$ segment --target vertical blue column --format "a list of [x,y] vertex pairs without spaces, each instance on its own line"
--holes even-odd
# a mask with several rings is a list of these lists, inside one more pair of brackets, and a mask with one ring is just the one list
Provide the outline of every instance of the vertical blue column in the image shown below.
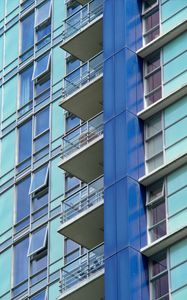
[[137,113],[143,106],[143,95],[142,62],[136,54],[136,50],[141,47],[142,40],[141,19],[141,0],[104,0],[104,7],[104,104],[104,168],[105,190],[105,202],[104,206],[105,220],[105,300],[145,300],[149,299],[148,287],[148,275],[147,260],[140,252],[140,248],[146,245],[146,222],[144,201],[145,197],[145,192],[138,182],[138,178],[144,175],[143,126],[137,117]]

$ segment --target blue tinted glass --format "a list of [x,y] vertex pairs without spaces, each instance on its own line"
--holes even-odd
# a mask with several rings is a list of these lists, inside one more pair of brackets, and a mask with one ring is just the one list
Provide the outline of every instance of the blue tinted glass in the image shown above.
[[36,126],[35,130],[35,134],[36,136],[40,134],[44,131],[49,128],[49,107],[47,107],[47,108],[36,114],[36,121],[35,126]]
[[[34,151],[36,152],[38,151],[49,144],[49,131],[43,135],[39,136],[35,141],[34,146]],[[48,153],[48,152],[49,151],[45,152]]]
[[71,115],[67,117],[66,120],[66,131],[68,131],[75,127],[76,126],[80,124],[80,119],[78,117]]
[[22,26],[22,53],[24,52],[33,46],[34,42],[34,15],[33,13],[27,17],[21,22]]
[[66,191],[73,189],[75,187],[80,184],[80,180],[79,179],[75,177],[67,176],[66,179],[66,188],[65,186]]
[[25,70],[20,74],[20,107],[24,105],[29,102],[29,101],[33,99],[33,83],[32,79],[33,67],[33,65]]
[[37,197],[33,199],[33,211],[40,209],[40,208],[48,203],[48,193],[45,194],[39,197]]
[[31,156],[32,138],[32,122],[30,119],[30,121],[26,123],[19,128],[19,150],[18,161],[20,162]]
[[45,255],[41,257],[41,256],[38,258],[32,260],[31,269],[31,273],[34,274],[35,274],[46,267],[47,267],[47,255],[45,252]]
[[42,291],[42,292],[38,294],[31,298],[31,300],[44,300],[45,298],[45,291]]
[[47,75],[44,79],[44,80],[38,82],[35,87],[36,95],[37,96],[41,93],[47,89],[51,88],[50,87],[50,77],[48,76]]
[[80,61],[77,59],[72,59],[68,61],[67,64],[66,69],[67,67],[67,74],[73,71],[80,66]]
[[30,193],[32,193],[37,190],[43,187],[47,184],[48,166],[45,166],[41,168],[33,174],[33,176],[30,189]]
[[22,219],[30,214],[30,198],[29,194],[30,182],[30,176],[28,177],[19,183],[17,185],[17,202],[16,217],[16,221],[18,222]]
[[46,1],[43,5],[39,6],[36,12],[36,25],[37,27],[40,23],[41,24],[50,17],[50,16],[51,0],[47,0],[49,1]]
[[48,53],[48,54],[44,56],[40,59],[37,61],[36,61],[34,70],[33,79],[35,79],[40,76],[48,70],[49,65],[50,53]]
[[28,261],[27,254],[28,250],[29,240],[30,239],[26,238],[16,245],[15,244],[14,251],[14,286],[21,282],[22,281],[28,278]]
[[47,227],[42,227],[42,228],[34,232],[33,233],[31,238],[29,250],[29,254],[35,253],[36,252],[40,250],[45,247],[46,241],[46,237]]
[[42,27],[38,29],[37,34],[37,40],[39,41],[43,38],[51,33],[51,24],[49,24],[47,25]]
[[72,5],[67,8],[67,16],[69,16],[75,13],[76,12],[82,7],[78,2],[74,1]]

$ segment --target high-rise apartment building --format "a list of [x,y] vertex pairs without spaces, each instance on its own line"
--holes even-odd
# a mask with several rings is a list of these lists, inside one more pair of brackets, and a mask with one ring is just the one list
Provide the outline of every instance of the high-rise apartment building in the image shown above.
[[0,213],[0,300],[187,300],[187,135],[186,131],[187,117],[187,0],[0,0]]

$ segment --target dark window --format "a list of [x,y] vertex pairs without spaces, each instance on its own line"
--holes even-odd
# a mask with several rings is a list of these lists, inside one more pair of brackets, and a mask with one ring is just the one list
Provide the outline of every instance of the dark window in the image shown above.
[[19,243],[15,245],[14,250],[14,286],[18,284],[28,278],[28,260],[27,256],[29,240],[30,239],[26,238]]
[[45,3],[39,6],[36,11],[36,17],[35,26],[38,26],[42,24],[47,21],[50,17],[51,13],[51,0],[47,0],[49,1],[45,1]]
[[79,1],[73,1],[69,6],[68,4],[67,11],[67,15],[68,17],[75,13],[82,7],[78,2]]
[[16,187],[17,193],[16,213],[16,222],[18,222],[29,215],[30,213],[30,197],[29,193],[30,181],[30,177],[28,177],[18,183]]
[[34,220],[39,218],[44,215],[47,214],[48,210],[48,194],[47,192],[43,194],[41,194],[33,198],[32,203],[32,215]]
[[31,100],[33,99],[33,83],[32,78],[33,70],[33,66],[30,66],[30,67],[20,73],[20,107],[21,107],[26,104]]
[[36,114],[35,119],[36,117],[35,130],[35,136],[40,135],[41,133],[49,128],[49,107],[48,107],[44,109],[43,110]]
[[160,35],[160,26],[159,24],[160,22],[159,6],[157,1],[145,1],[144,4],[144,36],[145,42],[146,44],[150,42]]
[[80,253],[80,246],[76,243],[73,241],[69,239],[66,239],[64,242],[64,256],[65,264],[66,264],[79,257]]
[[31,283],[32,285],[37,283],[43,279],[46,278],[47,274],[47,249],[44,249],[43,251],[38,254],[37,254],[32,257],[31,264]]
[[21,47],[21,51],[22,53],[24,52],[33,46],[34,42],[34,13],[32,13],[21,21],[22,39]]
[[39,77],[44,74],[49,70],[50,64],[50,58],[51,56],[49,52],[48,54],[42,57],[36,61],[34,67],[33,76],[32,78],[33,80]]
[[80,180],[77,178],[68,174],[67,176],[66,174],[65,181],[65,190],[66,196],[68,196],[73,193],[77,190],[79,189],[80,185]]
[[30,242],[29,246],[28,255],[33,255],[33,254],[38,252],[42,250],[46,247],[47,239],[47,227],[45,226],[33,232],[31,238],[30,237]]
[[32,140],[32,122],[31,120],[29,121],[20,127],[19,126],[18,132],[19,130],[19,147],[18,152],[19,150],[18,157],[18,162],[21,162],[26,159],[30,157],[31,156]]
[[36,83],[35,87],[35,91],[36,97],[42,93],[46,90],[50,88],[50,75],[51,74],[47,75],[39,81]]
[[32,178],[30,188],[30,194],[37,191],[42,188],[46,186],[47,185],[48,177],[48,165],[46,166],[45,164],[45,166],[36,171],[32,174]]

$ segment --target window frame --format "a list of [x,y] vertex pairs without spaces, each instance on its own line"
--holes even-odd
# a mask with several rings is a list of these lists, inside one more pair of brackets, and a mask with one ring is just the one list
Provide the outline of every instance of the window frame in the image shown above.
[[[50,51],[46,53],[40,57],[39,57],[38,61],[37,58],[34,62],[33,72],[32,79],[34,81],[37,83],[37,81],[41,79],[41,77],[45,75],[45,74],[49,72],[51,61],[51,51]],[[38,62],[44,58],[44,57],[48,55],[48,59],[45,70],[39,73],[37,76],[35,75],[37,67]]]
[[[39,191],[45,187],[46,187],[49,175],[49,164],[45,164],[47,165],[43,165],[32,172],[31,177],[31,182],[29,192],[30,196],[31,195],[35,194],[38,190]],[[46,167],[46,171],[45,178],[43,184],[34,189],[32,189],[33,182],[34,178],[34,174],[37,172],[39,172],[42,168]]]
[[[145,6],[145,2],[148,2],[145,0],[143,0],[142,7],[142,15],[143,25],[142,30],[143,42],[144,46],[155,40],[158,37],[153,38],[151,41],[147,42],[146,41],[146,37],[149,33],[154,32],[158,27],[159,31],[159,37],[161,34],[161,6],[159,0],[156,0],[156,2],[148,8],[146,10]],[[159,16],[159,20],[158,25],[155,26],[150,29],[146,32],[145,29],[145,19],[150,15],[154,14],[158,9]]]
[[43,1],[43,2],[36,7],[35,15],[34,26],[34,27],[37,32],[37,28],[44,25],[51,17],[52,13],[52,1],[50,0],[48,2],[50,2],[49,7],[49,12],[45,19],[41,22],[37,24],[36,22],[38,15],[37,17],[38,11],[39,10],[41,6],[45,5],[46,2],[47,4],[47,1]]
[[[41,251],[46,248],[47,244],[48,236],[48,225],[46,225],[42,226],[44,225],[41,226],[33,231],[31,233],[29,237],[29,243],[27,255],[31,259]],[[33,238],[33,234],[43,229],[44,227],[45,229],[45,233],[43,243],[43,245],[32,252],[30,252],[30,250],[32,243]]]

